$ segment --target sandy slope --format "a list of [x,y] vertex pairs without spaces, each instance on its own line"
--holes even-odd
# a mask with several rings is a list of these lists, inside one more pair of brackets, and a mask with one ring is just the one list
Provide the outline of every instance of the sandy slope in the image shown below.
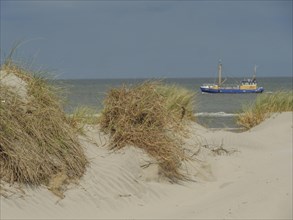
[[144,170],[141,166],[153,162],[145,153],[140,150],[130,146],[118,152],[111,152],[107,148],[108,137],[101,134],[97,136],[98,128],[88,128],[87,137],[79,137],[90,160],[90,166],[82,180],[76,185],[71,185],[65,194],[65,198],[61,200],[45,188],[25,189],[25,195],[19,190],[12,188],[8,198],[1,197],[1,219],[14,218],[44,219],[53,218],[59,219],[120,218],[147,218],[180,219],[184,218],[195,219],[204,219],[208,218],[219,219],[292,219],[292,112],[275,115],[258,126],[244,133],[235,133],[224,131],[210,131],[196,124],[192,125],[192,136],[186,142],[186,148],[198,151],[197,143],[200,141],[210,147],[223,145],[225,149],[234,149],[238,151],[229,155],[213,155],[203,148],[194,162],[185,164],[193,181],[180,184],[171,184],[159,176],[157,167],[154,163]]

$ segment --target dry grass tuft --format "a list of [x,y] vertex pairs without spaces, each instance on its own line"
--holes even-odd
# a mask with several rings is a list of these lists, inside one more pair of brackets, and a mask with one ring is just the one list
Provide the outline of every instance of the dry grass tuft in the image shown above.
[[[49,85],[45,80],[39,77],[33,76],[30,72],[9,60],[1,66],[1,71],[6,73],[6,77],[13,74],[25,82],[27,91],[27,95],[26,99],[20,96],[16,90],[2,83],[0,77],[0,113],[1,117],[0,128],[0,174],[1,180],[11,183],[15,182],[36,185],[44,184],[48,186],[56,176],[66,176],[66,180],[59,181],[60,185],[71,180],[76,179],[81,177],[85,171],[87,160],[81,147],[76,137],[74,130],[69,124],[63,111],[59,99],[56,94],[54,88]],[[62,186],[53,186],[54,190],[58,189]]]
[[194,111],[194,105],[195,93],[194,93],[189,90],[185,89],[185,88],[174,85],[161,85],[163,84],[159,85],[157,89],[159,94],[160,94],[164,97],[167,109],[174,114],[176,114],[179,118],[183,119],[183,118],[191,120],[195,120]]
[[292,92],[279,91],[272,94],[261,94],[257,97],[255,102],[252,104],[243,108],[242,113],[240,113],[236,119],[238,124],[243,127],[247,129],[249,129],[259,124],[271,115],[271,113],[290,111],[293,111],[293,97]]
[[160,82],[147,82],[131,87],[123,86],[119,88],[111,89],[108,93],[104,101],[104,109],[101,114],[100,121],[101,127],[104,132],[111,134],[111,145],[113,149],[119,149],[128,145],[132,145],[144,149],[147,153],[158,161],[161,173],[172,181],[175,181],[186,178],[179,170],[182,160],[187,159],[181,146],[181,136],[187,133],[183,121],[188,119],[186,112],[190,103],[182,104],[175,95],[171,97],[168,95],[173,93],[172,89],[167,86],[163,86]]

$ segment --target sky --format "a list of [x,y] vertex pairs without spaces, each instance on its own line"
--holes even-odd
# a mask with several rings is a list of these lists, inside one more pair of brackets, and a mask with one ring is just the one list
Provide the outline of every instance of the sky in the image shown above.
[[19,0],[1,0],[1,34],[0,45],[2,62],[16,42],[21,41],[14,59],[23,62],[32,63],[35,67],[47,69],[56,73],[59,78],[69,79],[114,78],[157,78],[190,77],[216,77],[218,60],[221,59],[223,66],[223,75],[233,77],[244,77],[252,75],[254,65],[258,65],[257,76],[292,76],[292,0],[230,1],[213,0],[163,1],[127,1],[123,0],[97,1],[57,1],[37,0],[33,1]]

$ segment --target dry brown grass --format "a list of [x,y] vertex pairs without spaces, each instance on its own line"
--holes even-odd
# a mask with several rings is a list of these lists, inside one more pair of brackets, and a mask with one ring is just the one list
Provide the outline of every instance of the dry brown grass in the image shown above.
[[[184,126],[184,121],[188,119],[185,108],[187,106],[182,106],[177,102],[176,108],[170,108],[171,101],[166,94],[171,92],[166,92],[167,86],[162,86],[161,82],[147,82],[131,87],[123,86],[119,88],[110,89],[104,101],[104,109],[101,114],[100,123],[103,131],[111,135],[111,147],[114,149],[119,149],[128,145],[132,145],[141,148],[158,161],[161,173],[172,181],[175,181],[186,178],[179,170],[182,161],[187,158],[181,146],[181,137],[188,132]],[[176,102],[176,98],[172,101]],[[178,108],[181,112],[179,113]]]
[[73,128],[70,126],[62,109],[59,98],[57,97],[55,89],[40,77],[34,76],[27,70],[15,64],[10,59],[0,67],[8,74],[12,73],[27,83],[28,98],[26,102],[14,91],[8,86],[0,85],[0,113],[1,117],[0,126],[0,174],[1,180],[11,183],[24,183],[32,185],[37,185],[44,184],[54,189],[62,187],[60,186],[52,186],[52,180],[61,173],[66,177],[62,182],[57,183],[64,184],[71,180],[80,178],[84,173],[86,168],[87,160],[74,132]]
[[157,88],[158,93],[163,96],[166,104],[167,110],[173,114],[180,118],[184,118],[190,120],[195,120],[194,111],[194,107],[195,93],[185,88],[175,85],[169,85],[160,84]]

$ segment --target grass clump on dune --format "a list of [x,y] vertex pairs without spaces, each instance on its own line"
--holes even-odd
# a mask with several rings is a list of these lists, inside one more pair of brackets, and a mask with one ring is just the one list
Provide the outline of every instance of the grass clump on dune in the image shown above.
[[194,102],[195,94],[189,90],[185,89],[185,88],[174,85],[159,85],[157,89],[158,93],[162,95],[163,96],[165,100],[166,106],[169,112],[171,112],[181,118],[186,118],[190,120],[194,120],[195,119],[194,114]]
[[133,86],[123,86],[119,88],[111,89],[108,93],[104,101],[104,109],[101,114],[100,121],[101,127],[103,131],[111,135],[111,145],[113,149],[123,148],[127,145],[132,145],[140,148],[146,151],[149,155],[157,160],[160,168],[161,173],[172,181],[176,181],[184,178],[179,169],[182,160],[187,159],[182,149],[179,136],[186,132],[182,121],[188,119],[188,114],[182,112],[191,110],[189,108],[190,103],[186,102],[182,107],[176,96],[168,96],[173,93],[172,89],[167,86],[163,86],[160,82],[147,82]]
[[[48,186],[51,190],[57,194],[61,191],[62,187],[71,180],[77,179],[81,177],[85,171],[87,160],[74,132],[73,128],[70,126],[62,109],[60,101],[53,87],[48,84],[43,78],[31,75],[31,72],[15,64],[10,59],[1,66],[0,91],[0,113],[1,117],[0,126],[0,174],[1,180],[11,183],[26,183],[32,185],[38,185],[43,184]],[[12,85],[10,79],[19,81],[18,85]]]
[[272,94],[260,94],[256,99],[254,103],[250,105],[243,108],[242,113],[240,113],[236,119],[237,120],[237,124],[244,127],[244,128],[249,129],[259,124],[271,115],[271,113],[291,111],[293,111],[293,97],[292,92],[279,91]]

